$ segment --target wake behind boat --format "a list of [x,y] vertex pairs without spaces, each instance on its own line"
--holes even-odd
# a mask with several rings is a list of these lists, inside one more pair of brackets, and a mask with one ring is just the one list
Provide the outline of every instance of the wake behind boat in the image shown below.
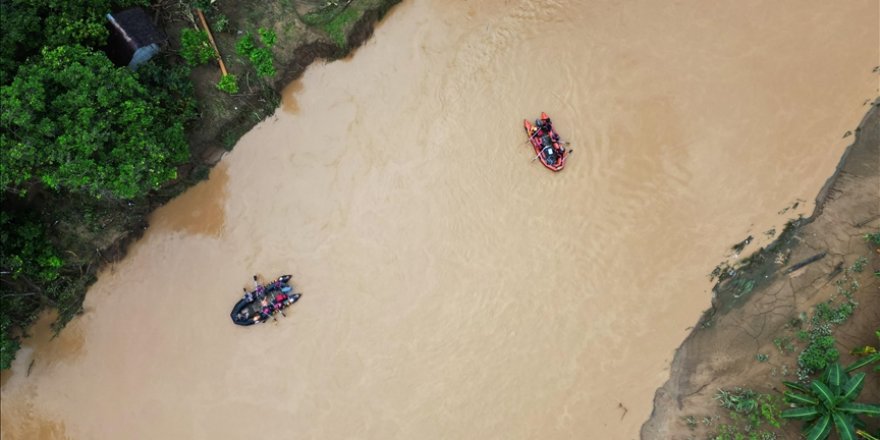
[[563,142],[558,134],[553,127],[550,118],[546,113],[542,112],[540,119],[536,120],[534,126],[529,120],[524,119],[523,124],[530,141],[537,155],[536,158],[541,160],[542,164],[547,168],[555,172],[562,170],[570,153],[562,146]]
[[230,314],[232,320],[236,325],[247,326],[265,322],[277,313],[290,306],[300,298],[301,294],[293,293],[293,288],[288,284],[293,275],[284,275],[265,285],[259,283],[256,274],[254,278],[255,287],[253,291],[244,290],[245,294],[235,305]]

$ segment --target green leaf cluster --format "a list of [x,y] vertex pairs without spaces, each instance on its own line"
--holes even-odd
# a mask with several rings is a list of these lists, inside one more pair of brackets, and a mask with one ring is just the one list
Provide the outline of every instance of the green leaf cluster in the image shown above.
[[815,337],[811,342],[798,357],[798,363],[800,367],[811,372],[822,371],[830,364],[838,360],[839,356],[839,352],[835,347],[835,340],[833,336],[828,335]]
[[274,32],[268,29],[260,28],[258,31],[259,39],[263,46],[258,46],[256,40],[250,32],[245,33],[236,43],[236,51],[239,55],[248,59],[257,71],[259,76],[268,78],[273,76],[277,73],[274,64],[274,58],[271,51],[271,47],[275,44],[277,38]]
[[195,67],[206,63],[216,58],[216,54],[210,44],[207,32],[188,28],[184,28],[181,32],[181,45],[180,54],[189,66]]
[[9,335],[13,327],[11,317],[5,313],[0,316],[0,369],[9,369],[17,351],[20,347],[19,341]]
[[0,269],[12,279],[26,278],[35,282],[48,282],[57,279],[63,262],[46,236],[43,226],[31,215],[24,213],[14,216],[8,210],[0,211],[0,245],[4,251],[0,255]]
[[239,89],[236,76],[232,74],[226,74],[228,75],[223,75],[217,85],[217,88],[222,91],[229,94],[233,94],[238,93]]
[[176,177],[177,165],[187,160],[189,153],[182,126],[196,117],[197,108],[187,66],[170,66],[161,56],[140,67],[136,73],[114,66],[98,48],[107,43],[106,13],[147,2],[140,0],[0,0],[2,23],[0,37],[0,200],[2,207],[0,221],[0,368],[8,368],[18,347],[18,338],[46,306],[59,311],[56,331],[81,310],[86,286],[94,279],[91,266],[79,266],[93,260],[103,228],[109,223],[121,231],[138,226],[145,204],[130,202]]
[[792,382],[782,382],[791,390],[784,392],[785,400],[796,407],[781,412],[781,418],[803,420],[807,440],[822,440],[828,438],[832,430],[836,430],[838,437],[843,440],[854,440],[856,436],[856,429],[866,426],[859,416],[880,417],[880,405],[855,402],[864,386],[866,375],[863,371],[850,376],[849,373],[871,362],[876,362],[880,356],[875,354],[876,359],[865,359],[844,369],[836,362],[827,367],[822,377],[812,381],[808,387]]
[[176,177],[176,165],[188,159],[188,149],[182,121],[162,107],[162,97],[155,97],[129,69],[115,67],[104,54],[82,46],[62,46],[52,49],[46,49],[36,61],[22,66],[11,84],[0,88],[0,92],[4,105],[0,112],[0,135],[4,147],[0,156],[0,184],[6,190],[24,193],[28,184],[38,181],[50,188],[89,193],[96,197],[109,196],[125,199],[141,196]]
[[781,427],[780,410],[780,402],[778,397],[772,395],[759,393],[747,388],[736,387],[731,389],[721,389],[716,393],[715,398],[723,408],[730,409],[730,419],[735,423],[720,425],[715,435],[711,437],[715,440],[758,439],[776,439],[776,434],[771,430]]
[[[0,255],[0,268],[5,278],[0,291],[0,306],[3,310],[0,314],[0,369],[9,368],[19,346],[17,338],[11,335],[14,326],[20,328],[30,324],[45,299],[38,284],[52,282],[58,279],[63,262],[46,236],[44,227],[34,213],[26,211],[13,216],[6,205],[4,210],[0,212],[0,245],[3,251]],[[16,285],[21,287],[18,292],[13,289]]]

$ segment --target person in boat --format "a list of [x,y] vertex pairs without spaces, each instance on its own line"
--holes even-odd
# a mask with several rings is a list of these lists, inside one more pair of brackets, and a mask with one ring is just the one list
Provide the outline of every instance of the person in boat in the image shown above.
[[278,293],[275,297],[275,299],[274,303],[276,307],[276,310],[279,310],[284,307],[288,298],[287,295],[286,295],[282,293]]
[[243,288],[244,293],[245,292],[243,297],[242,299],[249,303],[253,301],[254,299],[254,294],[251,292],[250,292]]
[[280,291],[283,289],[284,285],[285,284],[278,280],[275,280],[270,284],[266,290],[269,292]]
[[529,140],[531,140],[536,137],[540,134],[540,131],[538,127],[536,126],[531,126],[531,131],[530,133]]
[[247,320],[250,318],[250,314],[248,308],[246,307],[240,312],[239,313],[239,319],[242,320]]
[[257,275],[253,275],[253,279],[255,287],[254,294],[255,295],[257,299],[263,299],[265,296],[265,287],[261,284],[259,283]]
[[536,123],[535,125],[542,131],[547,134],[551,133],[552,129],[552,125],[550,120],[551,119],[548,118],[544,119],[539,119],[535,121]]
[[542,149],[542,154],[544,155],[546,162],[550,165],[555,165],[557,161],[557,153],[553,145],[553,140],[552,142],[551,136],[545,134],[541,137]]
[[552,130],[552,124],[549,118],[544,119],[540,119],[536,120],[536,124],[540,129],[544,133],[550,135],[552,141],[559,143],[560,139],[559,135]]

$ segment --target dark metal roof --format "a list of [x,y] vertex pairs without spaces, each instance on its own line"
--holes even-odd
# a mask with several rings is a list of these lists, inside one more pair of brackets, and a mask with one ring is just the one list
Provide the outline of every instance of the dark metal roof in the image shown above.
[[111,36],[111,44],[114,44],[115,40],[122,42],[133,51],[141,47],[144,47],[155,43],[160,45],[164,42],[165,37],[153,24],[150,18],[141,7],[136,7],[108,14],[109,25]]

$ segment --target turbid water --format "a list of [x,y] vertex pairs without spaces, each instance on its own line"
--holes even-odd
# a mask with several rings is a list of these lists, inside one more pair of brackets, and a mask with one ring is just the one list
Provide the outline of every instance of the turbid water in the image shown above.
[[[38,334],[20,353],[12,372],[3,375],[2,438],[144,439],[341,438],[388,439],[495,439],[634,438],[650,411],[654,391],[666,379],[672,353],[710,301],[708,274],[748,234],[766,243],[764,232],[812,209],[812,200],[833,169],[870,99],[877,96],[878,2],[800,1],[455,1],[409,1],[393,10],[368,43],[347,60],[315,66],[285,91],[283,108],[244,137],[204,182],[155,213],[148,231],[123,261],[105,270],[88,294],[84,313],[53,341]],[[267,278],[290,272],[303,297],[279,322],[248,328],[233,326],[227,313],[254,272]],[[555,175],[533,161],[520,121],[546,110],[575,151],[565,170]]]

